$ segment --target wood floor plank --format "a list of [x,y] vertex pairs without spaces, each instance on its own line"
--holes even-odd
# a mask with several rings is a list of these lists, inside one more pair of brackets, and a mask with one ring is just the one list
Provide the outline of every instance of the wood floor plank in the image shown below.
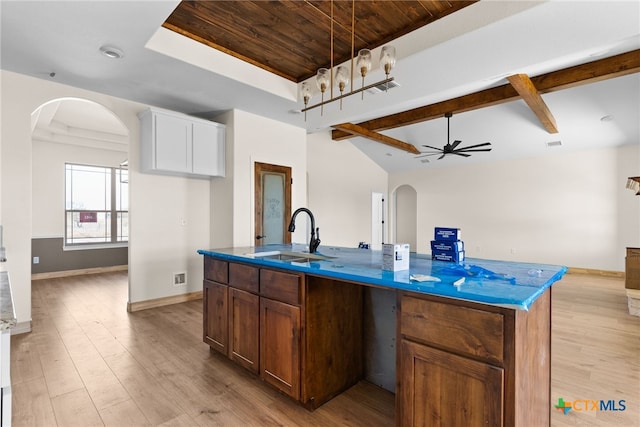
[[103,426],[104,424],[90,398],[85,388],[54,397],[51,401],[56,417],[58,425],[72,427],[84,427]]
[[[12,337],[13,425],[19,426],[65,427],[69,425],[158,426],[293,426],[315,427],[336,426],[393,426],[395,414],[393,394],[363,381],[314,411],[309,412],[259,379],[208,348],[202,341],[202,302],[194,301],[132,313],[126,313],[127,272],[101,274],[33,281],[32,290],[32,333]],[[578,399],[625,399],[626,411],[561,412],[550,407],[552,427],[583,426],[640,426],[640,318],[628,314],[624,283],[621,279],[572,274],[553,286],[552,319],[552,402],[563,396],[566,402]]]
[[17,427],[50,426],[56,426],[57,423],[44,377],[31,380],[12,383],[12,426]]

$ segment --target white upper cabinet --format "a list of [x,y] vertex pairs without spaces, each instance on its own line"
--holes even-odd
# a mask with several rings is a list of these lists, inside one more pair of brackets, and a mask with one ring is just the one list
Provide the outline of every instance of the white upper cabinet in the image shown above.
[[216,176],[224,177],[225,173],[225,125],[181,114],[164,111],[149,109],[139,115],[141,126],[141,156],[143,172],[201,177]]

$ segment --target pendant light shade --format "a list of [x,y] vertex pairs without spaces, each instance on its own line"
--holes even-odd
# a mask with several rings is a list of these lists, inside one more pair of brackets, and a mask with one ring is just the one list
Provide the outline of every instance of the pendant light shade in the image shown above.
[[360,72],[362,78],[364,78],[371,69],[372,63],[371,51],[368,49],[361,49],[358,54],[356,62],[356,66]]
[[[322,97],[322,101],[324,101],[324,94],[326,90],[329,85],[330,79],[330,71],[326,68],[320,68],[317,72],[316,78],[316,82],[319,89]],[[323,113],[323,106],[321,106],[321,116]]]
[[321,93],[325,92],[329,84],[330,79],[329,74],[329,70],[326,68],[321,68],[317,70],[316,80],[317,86]]
[[392,68],[395,66],[396,56],[395,47],[391,46],[385,46],[381,49],[380,62],[380,68],[384,71],[386,76],[388,77]]
[[[312,94],[311,87],[308,82],[303,82],[300,87],[301,96],[302,96],[304,102],[305,108],[306,108],[310,99]],[[305,121],[306,119],[306,110],[305,112]]]

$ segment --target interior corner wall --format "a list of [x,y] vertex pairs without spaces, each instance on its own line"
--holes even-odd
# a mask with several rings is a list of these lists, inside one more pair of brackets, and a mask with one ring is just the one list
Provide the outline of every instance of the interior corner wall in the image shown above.
[[[306,177],[307,173],[307,157],[306,134],[305,129],[259,116],[239,110],[233,110],[232,154],[233,164],[233,246],[253,246],[255,233],[254,214],[254,163],[259,162],[292,167],[292,208],[306,205],[307,193]],[[297,230],[292,239],[296,242],[304,242],[304,233]]]
[[544,157],[480,163],[462,167],[421,170],[390,174],[390,188],[394,189],[404,184],[410,185],[416,189],[418,197],[418,252],[429,253],[434,226],[461,227],[467,257],[563,265],[571,267],[611,271],[624,271],[625,247],[640,245],[640,198],[624,188],[627,176],[637,175],[640,168],[640,144],[632,144],[616,148],[563,152]]
[[234,111],[230,111],[216,117],[214,121],[225,124],[225,177],[219,177],[211,178],[210,211],[211,212],[210,225],[210,248],[224,248],[233,246],[233,228],[234,218],[233,213],[234,201],[234,126]]
[[[316,221],[316,226],[320,228],[321,244],[349,247],[357,247],[359,242],[371,242],[371,222],[372,218],[371,205],[372,192],[377,192],[385,195],[384,217],[388,218],[388,173],[379,166],[348,141],[332,141],[330,132],[326,131],[307,135],[308,156],[309,208],[313,211]],[[385,223],[384,236],[388,236],[388,227]]]
[[[31,321],[31,243],[33,223],[31,113],[44,103],[57,98],[76,97],[97,102],[113,112],[129,130],[130,142],[129,152],[130,226],[129,257],[129,302],[137,302],[195,291],[202,288],[202,261],[196,249],[209,246],[210,231],[209,198],[210,193],[209,180],[172,177],[140,173],[139,123],[137,114],[145,110],[147,106],[113,97],[7,71],[0,71],[2,120],[0,128],[1,172],[0,185],[1,216],[4,229],[4,239],[8,260],[2,267],[10,272],[16,315],[19,323]],[[187,286],[173,286],[172,274],[187,271]]]

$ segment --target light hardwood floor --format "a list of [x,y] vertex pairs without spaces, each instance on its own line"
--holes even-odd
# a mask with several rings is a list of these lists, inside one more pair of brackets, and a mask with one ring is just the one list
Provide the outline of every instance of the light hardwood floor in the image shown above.
[[[394,419],[393,395],[363,381],[313,412],[309,412],[222,357],[210,352],[201,339],[201,301],[195,301],[131,313],[126,312],[127,272],[33,281],[32,287],[33,332],[12,337],[13,426],[90,426],[94,425],[133,426],[152,425],[195,426],[392,426]],[[622,280],[582,275],[569,275],[553,288],[552,399],[626,400],[626,411],[571,411],[566,415],[550,407],[553,426],[640,426],[640,318],[628,315]]]

